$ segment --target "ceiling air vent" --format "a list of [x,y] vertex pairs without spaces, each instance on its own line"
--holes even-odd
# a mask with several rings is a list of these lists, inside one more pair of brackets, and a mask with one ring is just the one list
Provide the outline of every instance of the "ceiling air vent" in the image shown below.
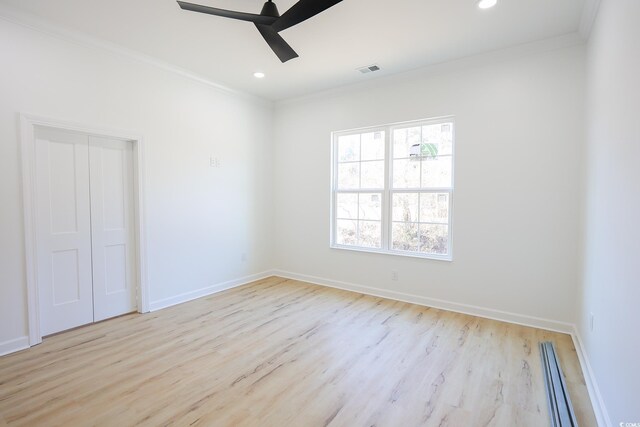
[[374,64],[375,65],[371,65],[359,68],[357,70],[363,74],[364,74],[377,71],[381,69],[380,68],[378,65]]

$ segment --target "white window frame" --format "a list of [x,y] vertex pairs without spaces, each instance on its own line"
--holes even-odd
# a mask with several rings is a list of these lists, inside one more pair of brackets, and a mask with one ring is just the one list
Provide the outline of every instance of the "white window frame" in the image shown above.
[[[337,131],[331,132],[331,174],[330,197],[330,248],[364,252],[368,252],[438,260],[453,261],[453,229],[454,207],[455,167],[456,132],[455,118],[450,115],[441,117],[401,122],[384,125]],[[392,135],[395,130],[412,127],[430,125],[445,124],[452,123],[451,187],[437,188],[419,188],[393,189],[393,170]],[[391,232],[393,226],[392,215],[392,197],[394,193],[449,193],[448,242],[448,253],[442,255],[392,249]],[[383,189],[369,189],[363,188],[343,190],[338,190],[337,176],[338,164],[337,145],[339,137],[357,134],[367,133],[369,132],[384,132],[385,138],[384,179],[385,185]],[[337,243],[337,197],[338,193],[350,193],[354,194],[367,193],[381,193],[382,210],[381,219],[381,248],[375,248],[352,245],[342,245]]]

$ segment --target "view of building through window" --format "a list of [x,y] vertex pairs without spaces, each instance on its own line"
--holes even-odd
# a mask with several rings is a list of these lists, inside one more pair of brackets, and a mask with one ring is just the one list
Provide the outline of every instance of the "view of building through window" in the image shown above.
[[441,120],[431,120],[378,127],[359,131],[334,133],[332,246],[450,259],[451,251],[451,213],[453,182],[453,161],[454,125],[451,119]]

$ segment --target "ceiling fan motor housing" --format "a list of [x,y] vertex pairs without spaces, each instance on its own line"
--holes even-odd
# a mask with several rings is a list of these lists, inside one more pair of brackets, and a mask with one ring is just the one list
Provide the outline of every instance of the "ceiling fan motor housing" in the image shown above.
[[270,0],[266,2],[265,2],[260,14],[261,15],[263,16],[280,17],[279,11],[278,10],[276,4]]

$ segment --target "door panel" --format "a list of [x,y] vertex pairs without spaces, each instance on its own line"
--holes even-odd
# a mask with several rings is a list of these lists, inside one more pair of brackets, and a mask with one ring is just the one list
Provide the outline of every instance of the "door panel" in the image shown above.
[[[63,143],[53,140],[48,144],[49,156],[49,171],[48,178],[50,183],[49,188],[50,194],[51,232],[55,234],[73,233],[78,231],[77,216],[76,178],[75,157],[77,149],[72,142],[68,143]],[[86,145],[86,137],[82,143]]]
[[52,272],[51,279],[52,294],[54,306],[57,306],[70,303],[74,303],[80,299],[80,292],[81,284],[79,258],[78,249],[70,249],[72,250],[53,251],[51,255]]
[[135,256],[133,186],[133,150],[131,142],[99,137],[89,136],[89,143],[92,234],[94,302],[94,315],[96,321],[135,311],[136,307],[136,273]]
[[35,154],[36,158],[36,221],[38,292],[40,311],[41,334],[46,335],[93,322],[93,298],[91,264],[90,198],[89,189],[88,136],[44,128],[36,128]]

